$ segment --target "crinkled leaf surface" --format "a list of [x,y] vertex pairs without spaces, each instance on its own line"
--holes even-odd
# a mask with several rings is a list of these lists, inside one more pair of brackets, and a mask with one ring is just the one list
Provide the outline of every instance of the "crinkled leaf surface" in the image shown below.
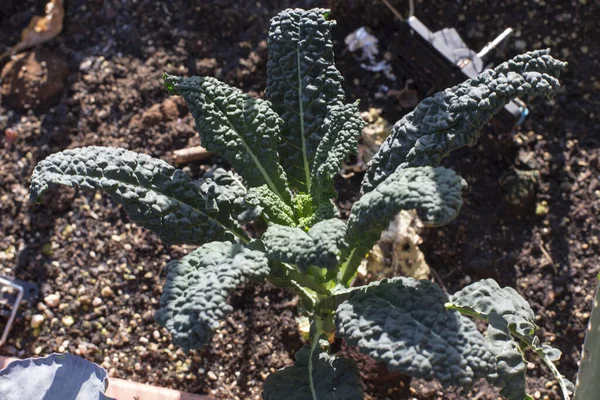
[[338,105],[331,107],[321,128],[322,133],[322,140],[318,147],[313,161],[311,177],[312,181],[311,194],[316,205],[338,196],[334,187],[334,178],[341,168],[343,162],[352,154],[356,154],[358,145],[357,138],[360,134],[365,124],[358,110],[358,102],[351,104]]
[[215,170],[207,172],[203,177],[200,186],[201,192],[205,195],[208,209],[217,211],[222,208],[242,203],[243,199],[247,194],[247,190],[240,176],[231,171],[227,171],[222,168],[216,168]]
[[219,326],[219,321],[234,309],[226,302],[229,291],[249,279],[258,280],[269,273],[268,261],[263,252],[248,249],[241,245],[227,242],[212,242],[202,246],[179,261],[170,262],[167,267],[168,274],[160,302],[161,307],[155,316],[158,323],[166,327],[171,334],[173,343],[186,350],[198,348],[205,344]]
[[269,221],[278,224],[290,226],[295,226],[296,222],[294,218],[294,210],[286,204],[265,185],[255,188],[251,188],[244,199],[244,201],[248,208],[261,209],[260,213]]
[[[520,342],[527,344],[539,355],[555,376],[563,392],[567,392],[573,386],[558,371],[552,362],[557,360],[560,356],[560,352],[548,346],[543,346],[539,343],[539,339],[533,335],[536,328],[534,312],[525,299],[519,295],[517,291],[510,287],[501,288],[493,279],[485,279],[471,284],[461,290],[450,297],[449,307],[485,320],[489,323],[487,338],[495,352],[498,360],[498,375],[490,377],[491,382],[503,389],[502,393],[511,399],[518,399],[520,392],[516,388],[525,380],[522,376],[525,366],[525,362],[518,363],[515,351]],[[512,345],[508,342],[506,335],[507,331],[511,333]]]
[[497,369],[496,373],[490,375],[488,379],[491,383],[501,388],[500,393],[509,400],[522,400],[526,398],[526,374],[527,366],[522,354],[517,343],[513,340],[508,327],[504,318],[493,311],[489,316],[488,320],[489,324],[486,335],[486,339],[497,360]]
[[30,358],[11,362],[7,367],[0,371],[0,399],[6,400],[115,400],[104,395],[107,384],[107,374],[105,370],[96,364],[71,354],[59,354],[55,353],[42,358]]
[[462,206],[461,190],[466,184],[454,171],[441,167],[419,167],[417,168],[400,169],[390,176],[373,191],[364,195],[353,205],[348,222],[347,239],[350,246],[357,246],[369,250],[380,237],[381,233],[401,210],[407,210],[416,209],[426,225],[437,226],[446,224],[457,216]]
[[80,188],[86,190],[99,190],[107,192],[117,203],[122,204],[132,220],[156,233],[168,244],[186,243],[193,244],[201,244],[213,240],[231,240],[235,235],[243,238],[234,222],[224,218],[217,220],[216,210],[209,210],[204,197],[188,175],[159,159],[123,149],[92,146],[69,150],[53,154],[39,163],[33,172],[31,184],[31,200],[38,201],[50,185],[58,184]]
[[334,268],[338,265],[340,252],[347,247],[345,240],[346,225],[341,219],[330,219],[316,223],[307,233],[299,228],[273,224],[267,229],[262,238],[269,258],[279,261],[297,265],[300,269],[305,270],[312,265],[330,269]]
[[363,390],[358,371],[353,363],[346,359],[329,355],[318,347],[312,351],[310,346],[306,345],[296,353],[296,361],[294,365],[283,369],[269,375],[264,383],[262,397],[265,400],[363,400]]
[[445,305],[447,298],[438,286],[429,281],[417,281],[411,278],[400,277],[375,282],[359,290],[351,291],[347,300],[336,309],[336,320],[338,334],[350,344],[356,346],[364,353],[386,363],[389,369],[398,371],[418,378],[437,379],[445,386],[458,384],[468,391],[477,379],[487,376],[495,370],[495,361],[493,355],[473,322],[456,312],[446,310]]
[[305,230],[307,230],[316,223],[327,219],[340,218],[339,212],[334,204],[330,201],[324,201],[315,206],[312,196],[310,194],[298,192],[295,195],[293,199],[295,214],[297,221],[297,226]]
[[222,168],[216,168],[215,170],[207,172],[202,178],[199,187],[201,193],[205,196],[207,209],[217,213],[216,218],[220,221],[225,221],[225,224],[232,225],[232,218],[240,222],[246,222],[241,214],[250,215],[254,212],[260,214],[250,206],[245,203],[243,199],[247,196],[248,191],[243,182],[241,177],[232,171],[227,171]]
[[391,135],[385,140],[380,149],[369,163],[369,167],[363,181],[362,192],[369,192],[398,168],[421,166],[436,166],[452,151],[466,145],[472,146],[479,138],[479,130],[506,104],[518,96],[531,95],[549,95],[560,86],[558,79],[560,71],[567,65],[550,57],[549,50],[536,50],[519,56],[458,85],[435,94],[425,99],[410,113],[406,115],[394,125]]
[[302,192],[309,193],[311,166],[323,133],[320,128],[326,117],[328,107],[342,103],[345,97],[341,84],[343,78],[334,65],[334,58],[331,29],[335,22],[326,20],[328,10],[320,9],[305,10],[297,9],[287,9],[273,18],[269,29],[266,96],[272,103],[272,107],[282,118],[284,122],[282,129],[283,141],[279,148],[280,156],[291,186]]
[[165,83],[171,93],[181,94],[196,121],[196,128],[200,134],[202,144],[205,148],[222,156],[230,162],[238,174],[242,176],[251,188],[265,184],[284,201],[290,203],[290,195],[283,169],[279,163],[277,146],[281,140],[280,131],[282,121],[266,100],[256,99],[236,88],[230,86],[211,77],[197,77],[181,78],[165,74]]
[[470,310],[477,314],[481,319],[488,320],[489,315],[494,312],[505,319],[507,325],[518,333],[525,336],[532,335],[536,327],[535,322],[535,316],[533,311],[525,299],[514,289],[510,287],[501,288],[495,280],[491,279],[485,279],[473,283],[465,287],[461,290],[450,296],[450,301],[453,307]]
[[330,219],[336,218],[340,218],[341,214],[335,205],[330,201],[319,203],[314,212],[315,213],[308,218],[301,219],[299,222],[300,226],[310,227],[319,222]]

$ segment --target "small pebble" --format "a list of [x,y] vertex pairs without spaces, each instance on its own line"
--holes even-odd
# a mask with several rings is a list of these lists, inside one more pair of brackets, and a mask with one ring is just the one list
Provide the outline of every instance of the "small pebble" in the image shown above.
[[30,324],[32,328],[39,328],[44,321],[45,319],[43,315],[39,314],[34,314],[31,318]]
[[75,322],[74,318],[71,316],[64,316],[61,320],[62,324],[68,327],[72,326]]
[[77,348],[79,355],[86,355],[88,351],[87,346],[83,345],[84,344],[79,344]]
[[44,311],[44,316],[45,314],[46,318],[50,319],[54,318],[54,313],[48,308],[47,307]]
[[107,286],[106,286],[101,289],[101,295],[104,297],[108,297],[113,296],[114,293],[113,292],[111,288]]
[[92,304],[95,308],[96,307],[100,306],[103,302],[101,298],[97,297],[95,297],[92,302]]
[[153,334],[154,339],[158,340],[160,337],[161,336],[159,331],[155,330],[154,329]]
[[213,371],[209,371],[207,374],[208,378],[213,381],[216,381],[218,379],[216,375]]
[[57,293],[53,294],[51,294],[45,297],[44,300],[45,304],[49,307],[54,308],[58,306],[60,302],[60,295]]

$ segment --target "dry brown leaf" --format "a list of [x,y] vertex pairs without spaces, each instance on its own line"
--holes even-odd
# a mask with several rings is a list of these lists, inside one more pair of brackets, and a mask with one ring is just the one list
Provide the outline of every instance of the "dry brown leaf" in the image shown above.
[[370,273],[374,281],[399,275],[422,279],[429,279],[430,269],[419,246],[423,242],[419,234],[424,225],[415,211],[406,211],[402,210],[382,234],[379,243],[374,246],[369,255],[362,263],[358,273],[365,277]]
[[9,57],[21,51],[45,42],[50,40],[59,34],[63,29],[64,11],[63,0],[50,0],[46,5],[45,9],[46,15],[42,16],[34,16],[27,27],[22,32],[21,37],[21,41],[10,49],[0,56],[0,60],[6,57]]
[[367,165],[373,156],[379,149],[384,140],[390,135],[392,128],[391,124],[381,116],[383,110],[375,108],[371,108],[366,112],[360,113],[367,124],[363,129],[361,134],[362,140],[358,147],[358,159],[356,165],[355,172],[358,172],[366,170]]

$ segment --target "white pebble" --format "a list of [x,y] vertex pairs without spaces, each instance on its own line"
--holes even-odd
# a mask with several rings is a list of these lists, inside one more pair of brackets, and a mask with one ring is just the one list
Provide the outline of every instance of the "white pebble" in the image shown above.
[[39,328],[44,321],[45,319],[43,315],[39,314],[33,314],[31,318],[30,324],[32,328]]
[[60,301],[60,295],[57,293],[53,294],[51,294],[45,297],[44,300],[45,303],[48,307],[53,308],[57,307],[59,305]]

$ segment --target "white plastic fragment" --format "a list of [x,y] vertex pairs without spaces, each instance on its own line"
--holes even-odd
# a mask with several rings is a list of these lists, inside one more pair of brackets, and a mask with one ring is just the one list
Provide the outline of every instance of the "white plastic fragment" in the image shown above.
[[354,52],[360,49],[362,52],[361,59],[367,59],[369,63],[360,63],[361,68],[374,72],[383,72],[387,79],[395,81],[397,77],[393,74],[391,66],[386,60],[377,61],[376,57],[379,53],[378,45],[379,41],[376,37],[369,33],[365,27],[361,27],[345,37],[345,42],[350,52]]

